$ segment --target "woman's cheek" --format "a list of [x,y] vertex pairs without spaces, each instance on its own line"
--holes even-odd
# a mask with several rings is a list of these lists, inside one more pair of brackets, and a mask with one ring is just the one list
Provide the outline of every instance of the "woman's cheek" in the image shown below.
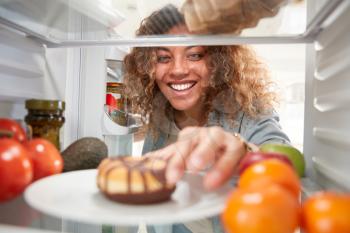
[[191,67],[195,74],[196,73],[200,78],[200,83],[202,87],[207,87],[209,84],[209,78],[210,74],[208,69],[205,63],[200,63],[202,64],[198,64],[195,66]]
[[165,65],[157,65],[155,71],[155,75],[157,80],[162,80],[166,73],[167,67],[166,69]]

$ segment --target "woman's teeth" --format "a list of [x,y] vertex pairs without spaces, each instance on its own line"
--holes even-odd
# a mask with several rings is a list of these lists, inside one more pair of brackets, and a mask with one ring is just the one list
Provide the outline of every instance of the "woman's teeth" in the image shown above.
[[180,91],[186,90],[192,87],[195,83],[186,83],[182,84],[170,84],[170,87],[175,90]]

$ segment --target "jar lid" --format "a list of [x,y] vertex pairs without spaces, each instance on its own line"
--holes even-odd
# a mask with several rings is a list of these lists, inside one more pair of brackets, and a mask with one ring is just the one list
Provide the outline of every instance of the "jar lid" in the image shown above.
[[28,99],[30,100],[26,100],[25,105],[26,109],[37,110],[65,110],[65,103],[64,101],[56,100],[50,100],[32,99]]
[[107,87],[117,87],[125,85],[123,83],[115,82],[107,82]]

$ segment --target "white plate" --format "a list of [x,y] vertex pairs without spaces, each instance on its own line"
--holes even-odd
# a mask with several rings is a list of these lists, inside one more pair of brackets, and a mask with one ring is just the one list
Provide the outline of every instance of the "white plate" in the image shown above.
[[93,170],[87,170],[70,172],[52,176],[42,179],[30,185],[25,192],[25,199],[30,206],[46,214],[62,218],[80,222],[100,224],[123,225],[136,225],[141,223],[151,225],[179,223],[189,221],[200,219],[218,214],[223,210],[226,198],[231,188],[228,184],[215,192],[207,192],[203,189],[201,175],[186,174],[183,179],[179,182],[175,191],[172,196],[171,201],[158,204],[146,205],[130,205],[117,203],[109,200],[99,191],[96,185],[96,178],[97,172],[94,168]]

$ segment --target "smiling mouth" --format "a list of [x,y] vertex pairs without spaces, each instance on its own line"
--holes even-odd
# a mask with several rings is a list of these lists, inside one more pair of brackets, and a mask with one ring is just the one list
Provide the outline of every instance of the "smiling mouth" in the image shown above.
[[192,82],[178,84],[172,83],[168,84],[168,86],[172,89],[176,91],[184,91],[189,89],[193,87],[197,82],[192,81]]

